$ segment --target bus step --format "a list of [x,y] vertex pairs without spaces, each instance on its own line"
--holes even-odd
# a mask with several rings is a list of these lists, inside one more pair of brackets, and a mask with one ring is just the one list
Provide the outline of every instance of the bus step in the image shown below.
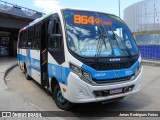
[[47,86],[48,85],[47,80],[42,80],[41,83],[42,86]]

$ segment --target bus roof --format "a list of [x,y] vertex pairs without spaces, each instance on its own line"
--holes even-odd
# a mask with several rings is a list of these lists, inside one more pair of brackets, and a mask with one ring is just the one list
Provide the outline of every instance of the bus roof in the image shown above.
[[55,11],[45,15],[40,18],[38,18],[31,22],[26,26],[20,30],[20,32],[30,27],[31,26],[32,26],[37,23],[41,21],[51,15],[55,13],[59,13],[64,10],[72,10],[83,11],[96,12],[104,13],[106,14],[116,16],[113,14],[105,13],[106,12],[97,11],[89,9],[79,8],[61,8],[59,9],[58,9]]

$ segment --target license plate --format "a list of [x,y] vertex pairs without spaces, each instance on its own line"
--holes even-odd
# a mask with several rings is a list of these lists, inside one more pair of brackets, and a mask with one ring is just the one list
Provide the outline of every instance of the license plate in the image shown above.
[[110,94],[115,94],[122,93],[122,88],[116,88],[118,89],[114,89],[110,90]]

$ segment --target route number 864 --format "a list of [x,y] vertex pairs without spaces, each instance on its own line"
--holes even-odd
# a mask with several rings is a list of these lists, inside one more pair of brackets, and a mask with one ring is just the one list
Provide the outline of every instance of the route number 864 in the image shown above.
[[100,24],[100,23],[108,25],[112,25],[112,22],[108,21],[103,21],[99,19],[101,18],[94,18],[94,16],[90,16],[84,15],[75,14],[74,17],[74,23],[77,24],[84,24],[85,25],[90,24],[94,25],[96,22],[96,24]]
[[95,19],[94,16],[90,16],[82,15],[75,14],[74,17],[74,23],[77,24],[86,24],[84,25],[89,24],[90,24],[94,25],[96,21],[97,24],[100,24],[100,19],[98,18]]

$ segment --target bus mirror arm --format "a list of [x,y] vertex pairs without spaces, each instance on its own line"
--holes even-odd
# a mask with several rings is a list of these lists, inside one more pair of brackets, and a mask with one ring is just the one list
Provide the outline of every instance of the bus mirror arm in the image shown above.
[[59,22],[58,18],[52,18],[49,23],[48,28],[48,34],[52,34],[52,33],[55,23],[57,23],[58,20]]
[[48,34],[52,34],[53,27],[55,22],[56,21],[52,20],[49,22],[48,30]]

